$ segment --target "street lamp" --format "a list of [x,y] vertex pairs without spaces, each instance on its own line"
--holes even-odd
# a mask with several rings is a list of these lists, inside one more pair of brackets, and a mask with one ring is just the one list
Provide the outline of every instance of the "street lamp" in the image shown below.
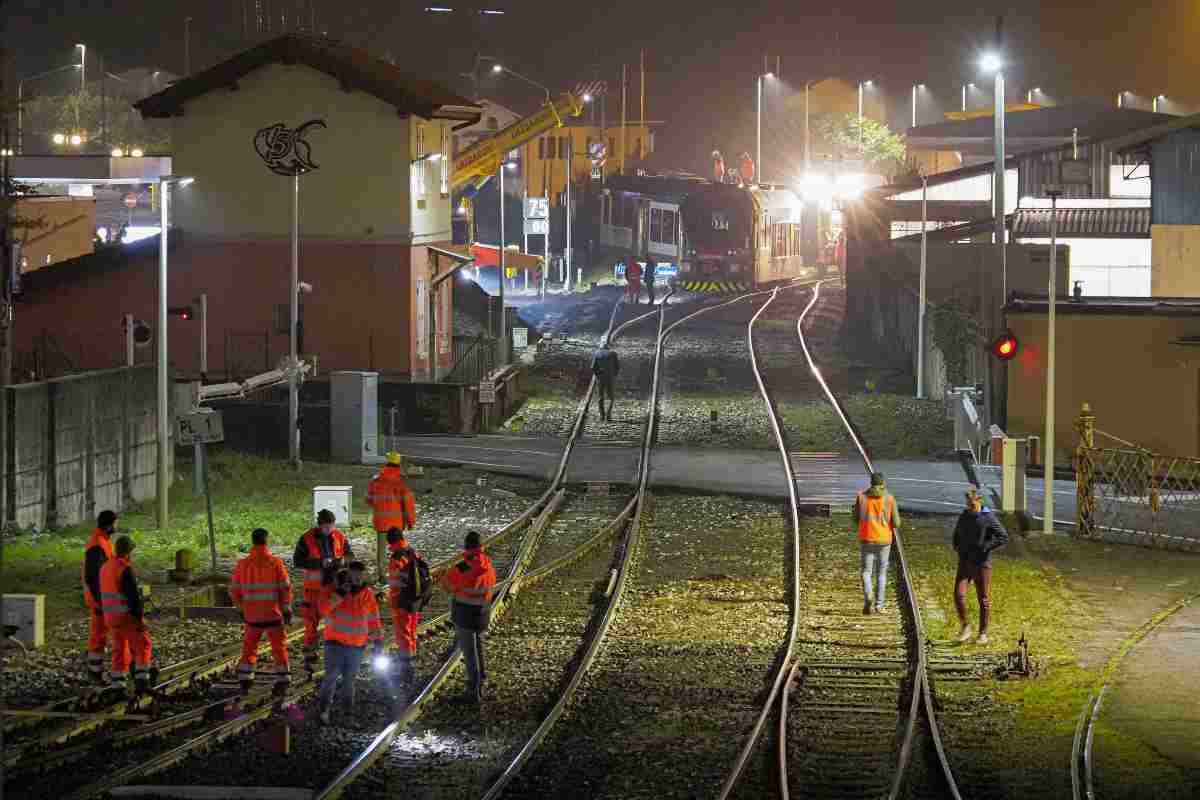
[[143,150],[139,148],[134,148],[129,153],[131,157],[139,158],[143,156]]
[[81,135],[77,133],[71,135],[70,140],[71,145],[77,147],[81,146],[83,139]]
[[863,133],[864,111],[864,87],[868,87],[872,85],[872,80],[867,80],[858,82],[858,119],[860,151],[863,149]]
[[[82,69],[82,64],[71,64],[56,68],[21,79],[18,83],[18,96],[17,94],[18,116],[17,153],[23,153],[23,86],[24,82],[42,78],[60,72],[71,69]],[[56,141],[57,145],[63,143]]]
[[756,134],[756,155],[755,168],[757,172],[758,182],[761,183],[763,174],[761,148],[763,83],[764,79],[769,79],[774,77],[774,72],[766,71],[759,74],[756,81],[757,87]]
[[492,71],[495,73],[506,73],[511,74],[528,83],[542,90],[545,94],[546,103],[550,105],[551,99],[551,93],[550,89],[538,82],[497,62],[493,66]]
[[76,130],[80,127],[80,115],[79,110],[86,84],[86,45],[82,44],[76,44],[76,47],[81,49],[80,64],[80,99],[76,102],[75,113]]
[[925,84],[914,84],[912,88],[912,116],[911,114],[912,123],[911,127],[917,127],[917,108],[918,92],[925,89]]
[[1152,110],[1155,114],[1159,112],[1159,105],[1160,101],[1165,101],[1166,97],[1160,94],[1155,96],[1152,101]]

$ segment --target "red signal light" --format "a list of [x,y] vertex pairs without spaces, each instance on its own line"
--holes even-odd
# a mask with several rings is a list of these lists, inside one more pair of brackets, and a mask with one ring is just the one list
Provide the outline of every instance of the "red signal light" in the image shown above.
[[992,352],[1000,361],[1009,361],[1017,354],[1019,347],[1018,339],[1010,332],[1005,331],[993,343],[991,347]]
[[191,320],[193,317],[193,311],[191,306],[182,306],[178,307],[169,307],[168,312],[169,316],[173,316],[185,321]]

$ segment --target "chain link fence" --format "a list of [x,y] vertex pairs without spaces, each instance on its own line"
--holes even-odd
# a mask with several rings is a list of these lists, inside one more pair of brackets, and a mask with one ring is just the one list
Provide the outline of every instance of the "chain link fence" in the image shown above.
[[1094,446],[1095,419],[1086,405],[1075,425],[1082,439],[1075,453],[1077,488],[1077,518],[1076,535],[1080,537],[1150,547],[1200,552],[1200,459],[1159,455],[1143,449],[1100,448]]

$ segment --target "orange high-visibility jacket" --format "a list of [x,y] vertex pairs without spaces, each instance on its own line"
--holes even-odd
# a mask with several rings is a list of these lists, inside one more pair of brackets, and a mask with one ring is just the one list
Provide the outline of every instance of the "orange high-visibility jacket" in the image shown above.
[[84,597],[88,608],[96,610],[102,609],[99,599],[100,586],[99,579],[100,571],[104,564],[115,556],[110,535],[106,532],[96,527],[85,546],[84,560],[81,566],[81,577],[84,589]]
[[405,610],[410,612],[414,611],[414,599],[421,594],[423,587],[411,585],[411,579],[413,571],[413,557],[420,555],[412,550],[407,540],[402,538],[398,542],[389,545],[390,556],[389,561],[389,602],[391,607]]
[[379,473],[374,476],[369,484],[367,501],[374,511],[373,522],[377,532],[386,532],[393,527],[403,530],[415,527],[415,503],[413,494],[404,481],[399,466],[388,465],[383,467]]
[[354,647],[364,647],[369,639],[373,641],[382,641],[383,635],[378,606],[372,589],[368,586],[364,586],[358,591],[343,597],[337,595],[330,586],[322,593],[320,602],[322,615],[325,619],[325,639]]
[[128,557],[114,557],[105,563],[100,572],[100,599],[105,622],[110,626],[141,622],[143,617],[142,601],[137,587],[136,576]]
[[874,544],[891,544],[893,537],[893,528],[898,525],[895,500],[889,493],[873,496],[860,492],[857,497],[856,508],[858,523],[858,540]]
[[282,560],[272,554],[267,545],[255,545],[248,556],[238,561],[230,581],[230,595],[234,603],[243,613],[246,622],[251,624],[276,623],[281,622],[283,609],[291,606],[293,598],[290,578]]
[[[321,592],[323,575],[321,547],[316,538],[318,529],[314,528],[304,534],[298,543],[294,557],[294,564],[305,569],[303,590],[307,594]],[[333,559],[344,559],[349,552],[348,542],[344,534],[335,528],[329,533],[330,551]]]
[[440,578],[440,585],[452,593],[455,602],[467,605],[486,606],[492,600],[492,589],[496,582],[496,574],[490,558],[479,548],[464,549],[461,561],[445,571]]

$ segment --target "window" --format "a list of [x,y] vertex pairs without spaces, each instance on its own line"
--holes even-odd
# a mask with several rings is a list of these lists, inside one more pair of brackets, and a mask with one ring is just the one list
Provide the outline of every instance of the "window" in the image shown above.
[[663,210],[662,215],[662,242],[673,245],[676,244],[676,212],[669,210]]
[[415,146],[416,148],[414,158],[418,158],[425,153],[425,126],[418,122],[415,127]]
[[662,217],[663,213],[661,209],[652,208],[650,212],[650,216],[649,237],[651,241],[658,242],[662,242]]
[[411,194],[415,197],[424,197],[426,193],[426,169],[427,161],[423,160],[414,162],[411,166]]
[[442,137],[440,167],[440,194],[444,197],[449,196],[450,144],[450,131],[448,127],[444,125],[441,127]]
[[570,139],[567,137],[559,137],[558,143],[559,152],[558,157],[561,159],[567,159],[569,154],[570,146]]
[[616,157],[615,137],[609,137],[608,154],[609,157]]
[[546,137],[542,137],[538,139],[538,159],[543,161],[546,157]]

